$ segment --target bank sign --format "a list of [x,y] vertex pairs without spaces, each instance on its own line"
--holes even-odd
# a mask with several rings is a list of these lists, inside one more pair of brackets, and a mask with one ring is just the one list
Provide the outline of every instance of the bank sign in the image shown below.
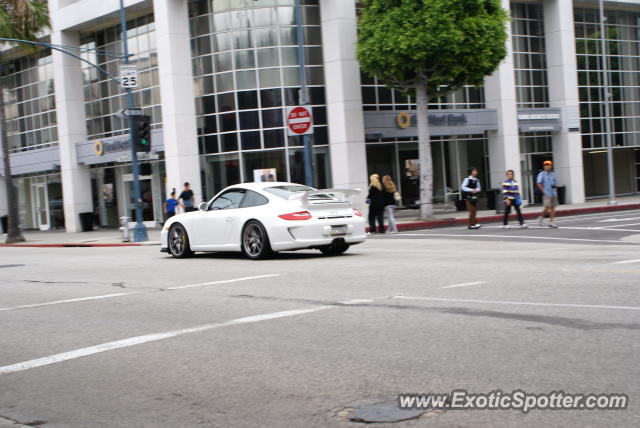
[[[82,142],[76,145],[77,162],[87,165],[92,165],[108,163],[122,163],[131,161],[131,156],[129,134],[124,135]],[[138,153],[139,160],[143,160],[158,159],[158,152],[164,151],[163,142],[163,134],[161,129],[151,131],[152,149],[150,153]]]
[[[428,116],[430,136],[437,136],[466,135],[482,134],[486,131],[497,130],[497,114],[495,109],[479,109],[477,110],[460,110],[430,111]],[[384,138],[417,137],[417,116],[415,112],[403,111],[366,111],[364,115],[367,138]]]

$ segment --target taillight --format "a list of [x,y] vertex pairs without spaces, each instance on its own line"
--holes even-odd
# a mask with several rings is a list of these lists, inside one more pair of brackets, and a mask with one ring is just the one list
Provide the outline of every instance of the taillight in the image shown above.
[[358,210],[354,208],[353,211],[356,216],[362,217],[362,213]]
[[307,211],[300,211],[302,212],[298,212],[292,213],[279,215],[279,218],[286,220],[308,220],[312,218],[312,215]]

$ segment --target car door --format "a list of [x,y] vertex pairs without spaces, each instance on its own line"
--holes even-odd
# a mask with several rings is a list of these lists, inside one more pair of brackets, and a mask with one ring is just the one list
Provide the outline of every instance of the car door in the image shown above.
[[192,239],[194,246],[203,251],[211,250],[222,249],[229,244],[234,218],[238,214],[238,210],[247,190],[239,188],[234,188],[228,190],[217,197],[209,204],[207,211],[200,211],[194,222],[195,235]]

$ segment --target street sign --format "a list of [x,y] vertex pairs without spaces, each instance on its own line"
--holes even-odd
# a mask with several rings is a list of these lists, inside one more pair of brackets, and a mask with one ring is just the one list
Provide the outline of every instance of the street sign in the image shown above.
[[302,135],[313,134],[313,120],[310,108],[300,106],[296,107],[292,107],[287,109],[287,118],[288,136]]
[[138,73],[137,66],[133,65],[120,65],[120,82],[122,87],[126,89],[133,88],[137,88],[139,85]]
[[140,108],[125,108],[118,112],[117,115],[121,118],[127,118],[137,116],[143,116],[144,114],[143,110]]

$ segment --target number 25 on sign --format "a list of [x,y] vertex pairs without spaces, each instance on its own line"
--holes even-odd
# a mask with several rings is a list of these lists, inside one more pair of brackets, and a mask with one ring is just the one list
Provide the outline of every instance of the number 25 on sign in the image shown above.
[[136,65],[120,65],[120,80],[122,88],[137,88],[139,84],[138,73]]

